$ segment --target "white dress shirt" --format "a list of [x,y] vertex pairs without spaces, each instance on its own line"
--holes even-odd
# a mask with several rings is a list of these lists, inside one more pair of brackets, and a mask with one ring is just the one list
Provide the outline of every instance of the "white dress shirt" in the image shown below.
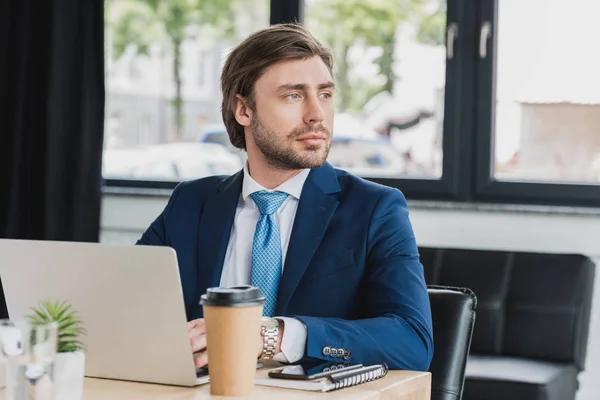
[[[220,287],[225,287],[251,284],[252,248],[256,225],[260,216],[260,211],[250,196],[252,193],[265,190],[269,192],[249,175],[247,163],[244,168],[243,186],[231,232],[220,282]],[[305,169],[273,190],[288,193],[288,197],[276,212],[273,217],[280,231],[282,252],[282,271],[285,264],[286,256],[292,229],[302,189],[310,169]],[[307,334],[307,330],[303,323],[293,318],[275,317],[284,322],[284,334],[281,345],[281,353],[274,357],[275,361],[292,363],[301,359],[304,355]]]

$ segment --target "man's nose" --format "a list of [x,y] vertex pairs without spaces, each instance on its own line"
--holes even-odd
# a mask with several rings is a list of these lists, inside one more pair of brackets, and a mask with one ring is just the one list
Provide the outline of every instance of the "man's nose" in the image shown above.
[[324,118],[324,114],[321,105],[317,96],[311,96],[306,103],[306,109],[304,117],[304,122],[310,125],[318,124],[322,122]]

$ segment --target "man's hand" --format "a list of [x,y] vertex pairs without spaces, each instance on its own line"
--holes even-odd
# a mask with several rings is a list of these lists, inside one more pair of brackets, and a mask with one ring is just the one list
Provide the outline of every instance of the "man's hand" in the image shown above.
[[[188,322],[188,330],[192,351],[194,354],[194,362],[196,370],[208,364],[208,357],[206,335],[205,324],[204,319],[197,319]],[[279,319],[279,333],[275,353],[276,354],[281,353],[281,346],[284,330],[284,323]],[[260,331],[256,334],[258,335],[257,348],[257,358],[259,358],[263,350],[264,339]]]
[[195,368],[197,369],[207,365],[208,361],[208,354],[206,350],[206,335],[204,319],[197,319],[188,322],[188,330],[192,351],[194,354],[194,360]]

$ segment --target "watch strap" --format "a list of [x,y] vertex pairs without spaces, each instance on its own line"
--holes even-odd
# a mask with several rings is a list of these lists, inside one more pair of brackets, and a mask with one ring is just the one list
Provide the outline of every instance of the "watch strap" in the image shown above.
[[268,328],[262,324],[261,328],[261,332],[263,337],[263,350],[259,359],[267,361],[270,360],[274,357],[276,349],[278,336],[279,332],[279,324],[278,322],[275,328]]

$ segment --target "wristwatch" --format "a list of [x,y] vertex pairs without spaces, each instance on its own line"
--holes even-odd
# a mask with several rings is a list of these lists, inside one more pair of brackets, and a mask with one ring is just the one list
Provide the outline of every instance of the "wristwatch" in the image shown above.
[[277,344],[278,337],[279,331],[279,323],[276,319],[268,317],[262,317],[261,326],[261,334],[263,337],[263,350],[260,356],[260,360],[266,361],[270,360],[274,357]]

